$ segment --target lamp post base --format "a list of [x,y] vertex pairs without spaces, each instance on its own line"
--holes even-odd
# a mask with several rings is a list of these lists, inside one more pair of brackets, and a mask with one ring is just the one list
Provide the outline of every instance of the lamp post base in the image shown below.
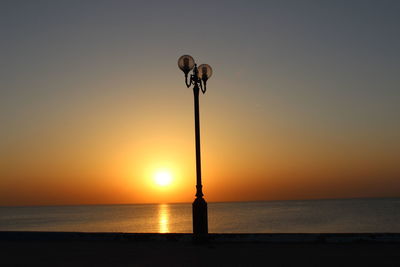
[[192,205],[193,223],[193,227],[194,241],[202,242],[207,240],[208,232],[208,225],[207,204],[203,197],[197,197],[193,203]]

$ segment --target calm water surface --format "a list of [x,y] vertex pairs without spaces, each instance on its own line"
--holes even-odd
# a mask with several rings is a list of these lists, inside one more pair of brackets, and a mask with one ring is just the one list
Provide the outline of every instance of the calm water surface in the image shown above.
[[[361,199],[327,200],[285,201],[258,202],[209,203],[209,231],[215,233],[283,233],[296,232],[300,233],[317,232],[400,232],[400,198],[393,199]],[[155,205],[114,205],[80,206],[28,207],[0,207],[0,231],[66,231],[160,233],[176,232],[181,233],[188,233],[192,232],[191,209],[191,204],[159,204]]]

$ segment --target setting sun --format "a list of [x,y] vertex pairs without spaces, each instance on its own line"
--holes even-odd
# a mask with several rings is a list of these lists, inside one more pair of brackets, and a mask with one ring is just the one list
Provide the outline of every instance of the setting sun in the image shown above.
[[157,185],[162,186],[166,186],[170,184],[172,180],[172,176],[170,172],[166,171],[160,171],[155,174],[155,181]]

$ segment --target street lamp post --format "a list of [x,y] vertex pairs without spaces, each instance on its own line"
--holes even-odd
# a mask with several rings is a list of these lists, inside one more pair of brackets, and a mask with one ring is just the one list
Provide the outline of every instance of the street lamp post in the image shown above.
[[[200,143],[200,133],[199,110],[199,95],[200,89],[204,95],[206,91],[207,80],[212,76],[212,70],[210,66],[206,64],[203,64],[197,67],[192,57],[188,55],[182,55],[178,61],[178,67],[185,73],[185,83],[188,89],[193,84],[194,102],[195,128],[196,165],[196,198],[192,204],[193,224],[193,232],[195,240],[206,240],[208,233],[208,227],[207,204],[203,197],[201,177],[201,166]],[[189,73],[192,69],[193,71],[188,80]]]

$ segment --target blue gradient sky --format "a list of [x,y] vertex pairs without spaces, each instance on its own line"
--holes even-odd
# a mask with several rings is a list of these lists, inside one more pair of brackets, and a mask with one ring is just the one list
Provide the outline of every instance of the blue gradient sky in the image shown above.
[[[183,77],[175,64],[179,56],[190,53],[199,63],[210,63],[214,71],[207,93],[201,99],[202,141],[205,191],[211,201],[377,196],[400,196],[400,104],[400,2],[394,1],[1,1],[0,6],[0,186],[0,205],[158,202],[173,201],[191,201],[194,190],[194,168],[192,94],[184,86]],[[142,194],[144,176],[142,169],[157,166],[173,168],[182,185],[169,193],[154,192],[150,188]]]

